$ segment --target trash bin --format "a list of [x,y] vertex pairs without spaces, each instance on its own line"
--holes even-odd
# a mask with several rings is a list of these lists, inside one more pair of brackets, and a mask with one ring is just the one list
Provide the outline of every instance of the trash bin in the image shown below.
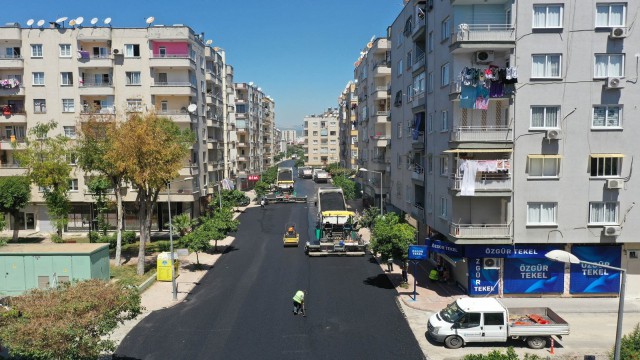
[[[157,281],[172,281],[171,256],[171,252],[163,252],[158,255],[157,260]],[[176,277],[179,275],[177,270],[178,270],[179,263],[175,254],[174,255],[174,270],[176,273]]]

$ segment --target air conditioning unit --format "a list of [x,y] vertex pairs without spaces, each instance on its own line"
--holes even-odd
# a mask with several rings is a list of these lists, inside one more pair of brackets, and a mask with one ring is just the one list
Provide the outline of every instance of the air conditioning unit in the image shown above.
[[606,183],[607,189],[622,189],[624,185],[624,181],[621,179],[608,179]]
[[203,189],[201,189],[201,196],[207,196],[207,189],[205,188]]
[[483,261],[483,268],[486,269],[499,269],[500,267],[500,259],[498,258],[484,258]]
[[604,235],[607,236],[619,236],[621,232],[621,227],[619,226],[605,226],[603,230]]
[[621,77],[610,77],[606,79],[606,88],[611,89],[617,89],[624,88],[624,84]]
[[611,32],[609,36],[610,38],[615,39],[625,38],[627,35],[627,29],[622,27],[615,27],[611,29]]
[[546,138],[550,140],[557,140],[562,138],[562,131],[559,129],[551,129],[546,131]]
[[494,51],[477,51],[475,54],[475,59],[476,63],[490,63],[490,62],[494,61]]
[[122,55],[124,54],[122,50],[121,52],[121,50],[116,48],[117,49],[113,49],[112,52],[115,55]]

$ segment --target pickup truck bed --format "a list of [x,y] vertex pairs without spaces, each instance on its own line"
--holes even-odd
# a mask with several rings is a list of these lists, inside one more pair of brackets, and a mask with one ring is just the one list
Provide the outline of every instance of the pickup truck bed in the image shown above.
[[525,307],[521,308],[508,308],[509,318],[509,336],[519,336],[524,337],[537,335],[540,336],[563,335],[568,335],[570,332],[569,324],[552,310],[546,307]]

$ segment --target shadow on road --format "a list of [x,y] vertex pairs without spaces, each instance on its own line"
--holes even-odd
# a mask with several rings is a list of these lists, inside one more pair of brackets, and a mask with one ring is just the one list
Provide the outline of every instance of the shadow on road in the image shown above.
[[386,274],[380,274],[376,276],[369,277],[363,281],[364,284],[377,287],[379,288],[388,289],[393,289],[395,288],[388,278]]

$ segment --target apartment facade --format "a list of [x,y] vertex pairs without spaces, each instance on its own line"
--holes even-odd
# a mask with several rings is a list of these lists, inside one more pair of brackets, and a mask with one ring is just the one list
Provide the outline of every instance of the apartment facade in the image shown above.
[[224,177],[230,179],[236,179],[238,170],[237,161],[238,154],[237,151],[237,144],[238,138],[236,128],[235,105],[235,94],[234,71],[233,65],[225,64],[225,76],[224,80],[225,94],[225,117],[224,128],[225,138]]
[[358,170],[358,141],[357,118],[357,108],[358,104],[356,92],[356,87],[354,82],[350,81],[345,88],[339,97],[338,102],[339,106],[340,136],[340,164],[343,168]]
[[263,111],[262,134],[262,141],[264,150],[262,160],[263,162],[262,167],[263,171],[274,165],[274,156],[277,155],[277,150],[275,140],[275,103],[269,96],[263,97]]
[[313,115],[305,116],[304,121],[304,135],[305,141],[304,145],[305,155],[305,166],[324,167],[333,163],[338,163],[339,159],[339,132],[340,130],[338,118],[338,110],[334,108],[330,108],[320,115]]
[[354,74],[355,78],[357,99],[358,168],[363,170],[360,179],[363,191],[364,203],[382,208],[386,206],[385,199],[388,195],[390,188],[390,157],[389,149],[391,140],[390,99],[389,88],[392,74],[390,52],[392,44],[390,38],[373,38],[361,53],[361,57],[356,61]]
[[[504,295],[609,296],[619,294],[620,273],[588,265],[567,265],[544,258],[549,250],[561,249],[572,253],[582,260],[625,268],[628,273],[627,292],[640,296],[639,278],[640,274],[639,243],[633,236],[639,225],[631,220],[637,191],[630,161],[639,151],[633,142],[640,128],[629,120],[638,116],[638,110],[627,104],[640,97],[635,70],[636,50],[628,50],[640,40],[629,28],[638,2],[595,2],[587,4],[569,2],[467,1],[434,2],[410,0],[392,26],[391,35],[394,44],[422,38],[419,22],[425,20],[423,47],[426,55],[424,65],[415,64],[415,47],[411,56],[413,65],[425,67],[424,129],[419,127],[419,118],[414,117],[413,128],[424,134],[422,142],[402,137],[404,145],[395,143],[399,130],[393,136],[393,152],[412,149],[413,215],[418,221],[421,242],[429,245],[431,260],[448,266],[455,281],[471,295]],[[409,83],[397,81],[401,61],[407,62],[409,48],[397,51],[392,47],[392,93],[396,93]],[[394,130],[412,114],[392,107]],[[415,164],[423,166],[424,190],[420,194],[420,179]],[[402,95],[416,100],[415,84]],[[391,196],[395,206],[402,209],[402,199]],[[415,204],[425,204],[422,214]]]
[[284,139],[287,143],[288,144],[295,144],[297,140],[297,134],[296,130],[288,129],[286,130],[281,130],[282,134],[282,139]]
[[[198,216],[203,206],[211,184],[222,179],[222,155],[217,149],[224,143],[218,132],[222,122],[216,118],[223,106],[224,99],[220,97],[220,69],[224,69],[224,59],[206,45],[202,34],[197,34],[189,27],[183,25],[136,28],[91,27],[79,28],[23,28],[16,25],[0,27],[0,36],[3,40],[0,62],[0,78],[9,84],[0,89],[0,103],[5,110],[0,139],[0,176],[19,175],[26,171],[13,159],[29,129],[37,123],[55,119],[59,126],[51,135],[63,134],[71,138],[75,138],[77,125],[92,115],[123,122],[129,115],[136,112],[154,112],[161,116],[167,116],[182,128],[192,130],[198,137],[171,188],[172,212]],[[89,231],[96,211],[92,205],[94,201],[86,186],[87,176],[75,167],[70,191],[71,209],[67,231]],[[52,233],[54,229],[47,212],[42,193],[33,186],[32,201],[23,211],[17,223],[10,223],[9,228]],[[135,192],[130,188],[125,197],[125,229],[137,230],[138,225],[134,207]],[[166,194],[160,194],[156,213],[152,217],[152,230],[162,229],[168,217]],[[115,227],[115,214],[109,214],[108,221]],[[14,150],[11,142],[18,142],[18,148]]]

